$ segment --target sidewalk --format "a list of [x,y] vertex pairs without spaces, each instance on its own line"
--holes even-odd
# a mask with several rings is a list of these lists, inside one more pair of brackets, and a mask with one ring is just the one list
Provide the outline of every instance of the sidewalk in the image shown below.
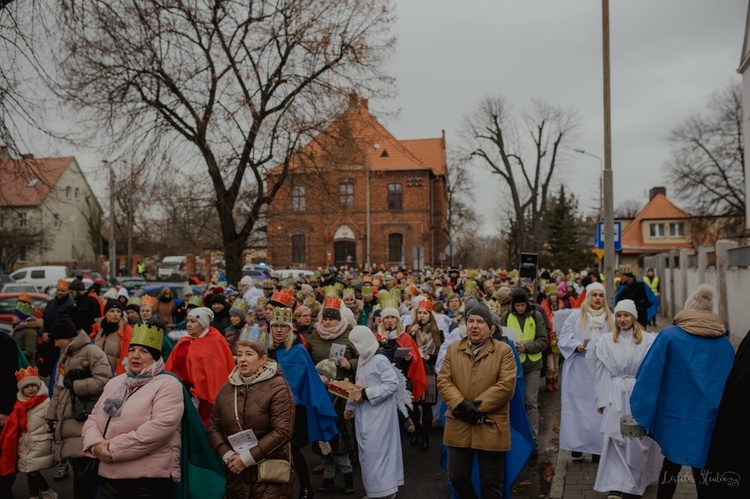
[[[548,497],[552,499],[607,499],[607,492],[597,492],[593,490],[597,472],[598,464],[592,463],[590,455],[584,453],[584,461],[571,462],[571,453],[566,450],[557,450],[555,469]],[[679,476],[680,480],[673,499],[693,499],[697,498],[695,486],[692,482],[692,474],[689,467],[683,467]],[[556,419],[557,423],[555,427],[559,437],[559,395],[557,404],[544,404],[541,411],[545,412],[548,419]],[[647,488],[642,498],[647,499],[655,499],[657,488],[655,484]],[[658,326],[655,330],[660,330],[672,322],[660,316],[657,320]],[[625,495],[626,498],[638,497]],[[556,410],[556,415],[550,413]],[[653,331],[654,327],[647,330]]]

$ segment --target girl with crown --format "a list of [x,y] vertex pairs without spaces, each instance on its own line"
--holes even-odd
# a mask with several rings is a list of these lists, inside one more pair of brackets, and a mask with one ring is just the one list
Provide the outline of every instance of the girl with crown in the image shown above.
[[27,473],[29,497],[34,498],[52,499],[57,498],[57,493],[51,490],[45,479],[38,471],[50,468],[54,465],[53,442],[53,434],[47,431],[45,414],[50,402],[47,395],[48,389],[40,379],[36,368],[30,367],[16,372],[16,376],[18,392],[15,406],[0,435],[0,473],[3,479],[3,487],[0,491],[1,497],[12,497],[12,485],[16,471]]

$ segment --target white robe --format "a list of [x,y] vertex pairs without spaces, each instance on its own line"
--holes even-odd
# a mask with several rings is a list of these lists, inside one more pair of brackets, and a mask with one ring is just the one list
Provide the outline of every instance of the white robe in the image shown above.
[[620,430],[620,418],[631,414],[629,401],[635,382],[635,375],[657,334],[644,332],[641,342],[636,345],[633,341],[633,332],[629,331],[621,331],[617,343],[613,342],[613,333],[604,335],[590,345],[587,357],[590,368],[595,360],[596,382],[596,407],[604,407],[601,429],[603,436],[603,451],[598,469],[594,490],[602,492],[615,491],[641,496],[649,485],[657,481],[663,459],[658,444],[648,436],[640,440],[622,438]]
[[595,405],[594,392],[595,379],[586,365],[585,352],[578,352],[577,347],[591,337],[591,329],[588,325],[585,330],[579,330],[580,309],[576,309],[568,317],[558,335],[558,346],[565,359],[562,366],[561,381],[561,418],[559,438],[559,448],[574,451],[596,454],[601,454],[603,443],[599,431],[602,418],[598,413]]
[[399,383],[395,368],[385,356],[377,354],[362,365],[361,361],[357,369],[356,384],[365,388],[368,400],[357,403],[351,401],[347,402],[347,409],[354,412],[356,433],[363,484],[368,496],[372,498],[385,497],[397,492],[399,486],[404,484],[403,462],[398,420],[396,394],[399,388]]

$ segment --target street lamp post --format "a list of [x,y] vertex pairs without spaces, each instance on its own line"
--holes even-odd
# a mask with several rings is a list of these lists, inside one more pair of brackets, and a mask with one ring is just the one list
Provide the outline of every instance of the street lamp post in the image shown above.
[[370,159],[370,153],[379,149],[379,144],[374,144],[370,150],[368,150],[365,156],[366,184],[366,257],[365,270],[369,271],[371,267],[371,218],[370,214],[371,210],[370,201],[370,172],[371,168]]
[[602,158],[598,156],[588,152],[583,149],[579,148],[575,148],[574,152],[585,155],[589,156],[598,160],[600,164],[600,179],[599,186],[600,190],[599,194],[599,198],[598,219],[601,220],[603,219],[603,203],[604,193],[603,176],[604,164]]

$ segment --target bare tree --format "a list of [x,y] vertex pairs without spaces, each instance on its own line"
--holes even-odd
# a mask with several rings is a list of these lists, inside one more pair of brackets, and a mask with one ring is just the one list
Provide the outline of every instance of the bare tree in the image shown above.
[[643,207],[642,203],[638,201],[634,200],[626,200],[619,205],[615,210],[614,214],[616,218],[635,218],[638,213],[640,212]]
[[[478,232],[479,218],[470,201],[470,196],[474,186],[468,170],[468,163],[460,158],[456,153],[451,152],[447,180],[447,206],[448,212],[446,228],[448,239],[456,248],[460,254],[466,255],[473,242],[474,236]],[[458,258],[459,254],[454,254],[449,259],[451,263],[455,261],[465,261]]]
[[723,215],[735,217],[745,217],[745,179],[743,133],[742,90],[738,82],[719,92],[715,93],[708,102],[708,112],[704,114],[694,114],[672,130],[668,140],[672,150],[672,157],[667,165],[669,181],[674,185],[678,197],[688,203],[689,208],[695,215]]
[[[511,233],[516,235],[518,242],[509,246],[514,251],[527,251],[538,252],[543,242],[541,220],[546,210],[549,190],[561,160],[562,152],[575,137],[578,126],[575,113],[534,100],[532,108],[523,114],[519,123],[510,112],[505,97],[483,97],[472,114],[466,117],[460,133],[464,157],[476,159],[481,166],[488,167],[492,173],[500,175],[509,190],[515,228]],[[509,255],[512,262],[518,255]]]
[[[89,110],[95,139],[108,141],[111,155],[120,152],[147,160],[155,153],[172,155],[172,164],[182,164],[187,171],[203,171],[214,192],[213,205],[217,211],[229,280],[240,280],[242,253],[263,209],[274,199],[286,179],[294,153],[317,130],[322,129],[343,106],[351,89],[370,96],[385,94],[392,80],[382,72],[395,44],[389,30],[393,22],[390,0],[338,1],[334,0],[220,1],[198,4],[178,2],[104,0],[74,4],[63,11],[66,26],[64,50],[68,56],[62,69],[71,100]],[[234,214],[241,193],[253,188],[257,193],[250,209],[241,219]],[[273,184],[265,185],[266,171],[279,164],[284,169]]]

